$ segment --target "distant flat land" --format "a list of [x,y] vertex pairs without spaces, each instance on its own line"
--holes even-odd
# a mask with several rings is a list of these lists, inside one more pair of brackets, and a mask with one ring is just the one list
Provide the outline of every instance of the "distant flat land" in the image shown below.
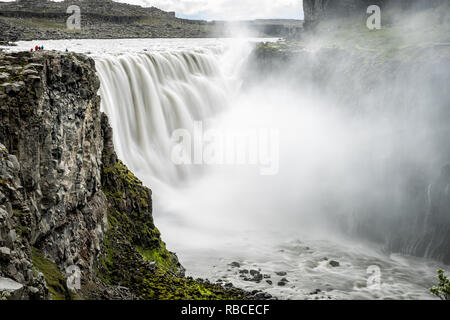
[[[0,3],[0,41],[8,41],[50,39],[82,39],[89,38],[93,39],[130,38],[193,38],[230,36],[239,29],[248,32],[250,36],[281,37],[301,31],[302,21],[296,20],[259,20],[235,22],[192,20],[177,18],[174,12],[167,12],[154,7],[145,8],[140,6],[119,3],[109,0],[80,0],[57,2],[45,0],[22,0],[17,2]],[[66,23],[69,16],[66,9],[73,4],[81,8],[81,30],[69,30]]]

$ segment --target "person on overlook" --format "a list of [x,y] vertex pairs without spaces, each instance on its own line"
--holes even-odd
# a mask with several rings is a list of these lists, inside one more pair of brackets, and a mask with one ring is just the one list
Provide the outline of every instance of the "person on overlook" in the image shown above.
[[38,51],[39,50],[39,46],[36,45],[35,47],[35,51]]

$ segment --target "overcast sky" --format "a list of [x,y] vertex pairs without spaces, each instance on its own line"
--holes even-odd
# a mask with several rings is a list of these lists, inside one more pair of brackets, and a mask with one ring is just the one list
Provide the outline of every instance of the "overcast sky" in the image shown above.
[[167,11],[175,11],[178,17],[197,19],[216,20],[232,20],[253,19],[264,18],[262,19],[276,18],[303,19],[302,6],[302,0],[114,0],[119,2],[123,2],[145,6],[154,6]]

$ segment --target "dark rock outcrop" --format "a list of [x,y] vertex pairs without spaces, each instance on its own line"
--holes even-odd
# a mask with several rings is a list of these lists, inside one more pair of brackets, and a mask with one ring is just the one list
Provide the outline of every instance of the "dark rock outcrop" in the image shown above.
[[24,196],[23,187],[21,182],[20,167],[17,157],[9,153],[5,146],[0,145],[0,259],[0,299],[10,299],[33,298],[41,299],[45,298],[48,294],[45,283],[44,276],[34,271],[31,257],[31,248],[30,241],[24,238],[29,237],[30,213],[30,208],[25,208],[29,211],[22,211],[17,208],[23,208],[24,200]]
[[378,5],[382,9],[393,9],[393,8],[405,10],[428,7],[434,7],[449,2],[446,0],[304,0],[303,5],[305,20],[305,26],[310,27],[321,20],[328,18],[343,17],[347,17],[352,15],[356,15],[362,18],[367,17],[366,12],[367,8],[371,5]]
[[[99,82],[96,76],[93,61],[82,56],[64,55],[58,53],[33,55],[26,53],[1,56],[1,70],[7,77],[0,86],[0,140],[6,145],[3,151],[6,167],[14,172],[2,174],[2,191],[7,202],[3,205],[8,213],[8,228],[3,233],[17,235],[9,238],[9,248],[14,251],[23,246],[25,255],[28,259],[26,263],[31,267],[31,246],[36,247],[62,269],[75,264],[81,267],[84,277],[91,278],[94,274],[93,263],[99,253],[107,223],[106,215],[107,201],[101,189],[101,160],[103,145],[100,116],[100,100],[96,93],[99,87]],[[9,272],[7,276],[14,277],[22,283],[35,281],[26,274],[33,274],[12,259],[9,265],[24,272]],[[13,269],[5,266],[1,271]]]

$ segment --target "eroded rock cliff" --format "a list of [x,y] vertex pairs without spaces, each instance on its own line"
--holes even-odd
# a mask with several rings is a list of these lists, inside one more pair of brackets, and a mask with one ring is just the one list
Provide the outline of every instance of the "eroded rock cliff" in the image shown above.
[[[4,205],[8,213],[7,219],[11,228],[8,232],[17,234],[17,244],[10,243],[10,249],[14,251],[24,245],[30,263],[31,246],[36,247],[62,269],[74,264],[81,266],[85,277],[90,279],[93,274],[93,263],[100,252],[100,248],[107,225],[106,212],[107,200],[101,189],[101,173],[103,144],[99,106],[100,100],[96,93],[99,87],[93,61],[82,56],[55,54],[50,55],[22,53],[2,56],[3,82],[0,87],[1,122],[0,139],[5,145],[5,151],[11,153],[16,160],[14,168],[17,179],[10,179],[7,174],[2,177],[4,192],[9,192]],[[5,275],[23,283],[29,276],[13,269],[24,270],[15,259],[11,259]]]

